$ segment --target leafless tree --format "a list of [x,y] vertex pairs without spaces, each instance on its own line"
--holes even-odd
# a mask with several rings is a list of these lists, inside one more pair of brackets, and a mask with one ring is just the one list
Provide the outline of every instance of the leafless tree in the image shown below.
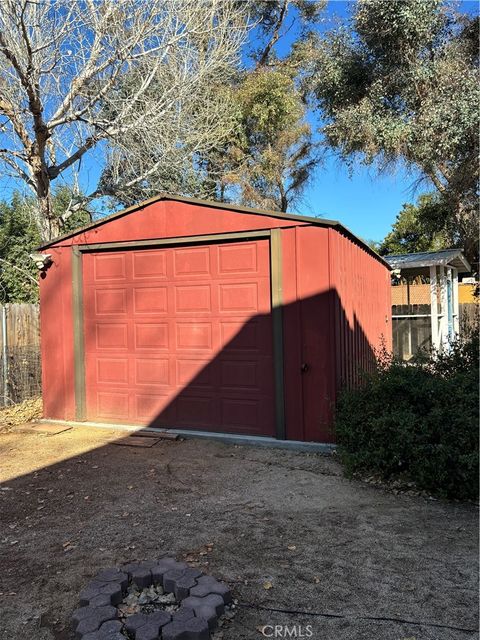
[[[0,166],[4,177],[12,175],[26,184],[35,195],[38,203],[35,220],[45,241],[58,234],[65,220],[86,201],[126,190],[168,170],[179,168],[187,155],[206,151],[228,134],[232,123],[224,96],[214,88],[228,81],[237,63],[240,49],[248,29],[248,15],[235,0],[3,0],[0,4]],[[102,162],[103,177],[93,191],[73,201],[60,220],[54,214],[51,201],[52,181],[61,176],[76,189],[75,175],[85,162],[86,153]]]

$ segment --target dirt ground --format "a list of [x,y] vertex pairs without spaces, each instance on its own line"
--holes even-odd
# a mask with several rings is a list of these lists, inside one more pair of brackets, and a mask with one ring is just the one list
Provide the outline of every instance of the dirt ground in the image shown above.
[[[127,434],[103,429],[76,428],[58,435],[39,434],[27,426],[0,435],[0,640],[69,640],[68,621],[81,589],[99,569],[135,560],[152,559],[169,552],[204,567],[205,571],[230,583],[239,604],[234,620],[222,628],[223,640],[261,639],[259,628],[265,624],[265,637],[299,637],[326,640],[464,640],[477,637],[477,509],[472,505],[453,504],[405,495],[394,495],[379,488],[343,478],[341,469],[331,456],[223,444],[196,440],[163,441],[151,449],[112,445]],[[344,617],[327,617],[319,614],[335,614]]]

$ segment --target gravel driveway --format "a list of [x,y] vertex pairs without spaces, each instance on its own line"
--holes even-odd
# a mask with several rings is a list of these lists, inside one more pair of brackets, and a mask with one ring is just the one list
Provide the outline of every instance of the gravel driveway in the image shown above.
[[203,568],[206,572],[229,583],[239,604],[235,618],[223,626],[218,637],[224,640],[262,639],[261,627],[265,624],[265,637],[309,637],[321,640],[425,640],[468,639],[477,637],[477,570],[478,510],[473,506],[388,493],[376,487],[345,479],[332,456],[237,446],[196,440],[164,441],[149,449],[113,445],[126,434],[104,429],[77,428],[57,435],[44,435],[27,426],[0,436],[0,640],[68,640],[68,621],[81,589],[98,569],[136,560],[153,559],[167,552]]

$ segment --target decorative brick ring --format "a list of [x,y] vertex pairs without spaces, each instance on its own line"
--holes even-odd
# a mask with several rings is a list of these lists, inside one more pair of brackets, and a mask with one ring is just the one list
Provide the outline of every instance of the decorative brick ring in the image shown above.
[[215,629],[221,616],[233,607],[231,593],[227,585],[171,557],[152,562],[130,564],[122,568],[111,568],[100,571],[80,594],[80,607],[72,614],[72,625],[76,640],[209,640],[211,631]]

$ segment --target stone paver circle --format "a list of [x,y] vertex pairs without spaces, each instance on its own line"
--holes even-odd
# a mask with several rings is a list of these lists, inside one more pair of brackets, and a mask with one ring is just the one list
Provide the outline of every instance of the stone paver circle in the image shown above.
[[[232,603],[231,592],[227,585],[172,557],[165,557],[155,561],[147,561],[101,570],[80,593],[80,606],[73,613],[71,621],[76,640],[209,640],[211,632],[217,627],[219,618]],[[169,603],[174,603],[164,609],[158,608],[148,613],[139,612],[128,615],[120,608],[128,591],[132,589],[141,590],[160,587]]]

